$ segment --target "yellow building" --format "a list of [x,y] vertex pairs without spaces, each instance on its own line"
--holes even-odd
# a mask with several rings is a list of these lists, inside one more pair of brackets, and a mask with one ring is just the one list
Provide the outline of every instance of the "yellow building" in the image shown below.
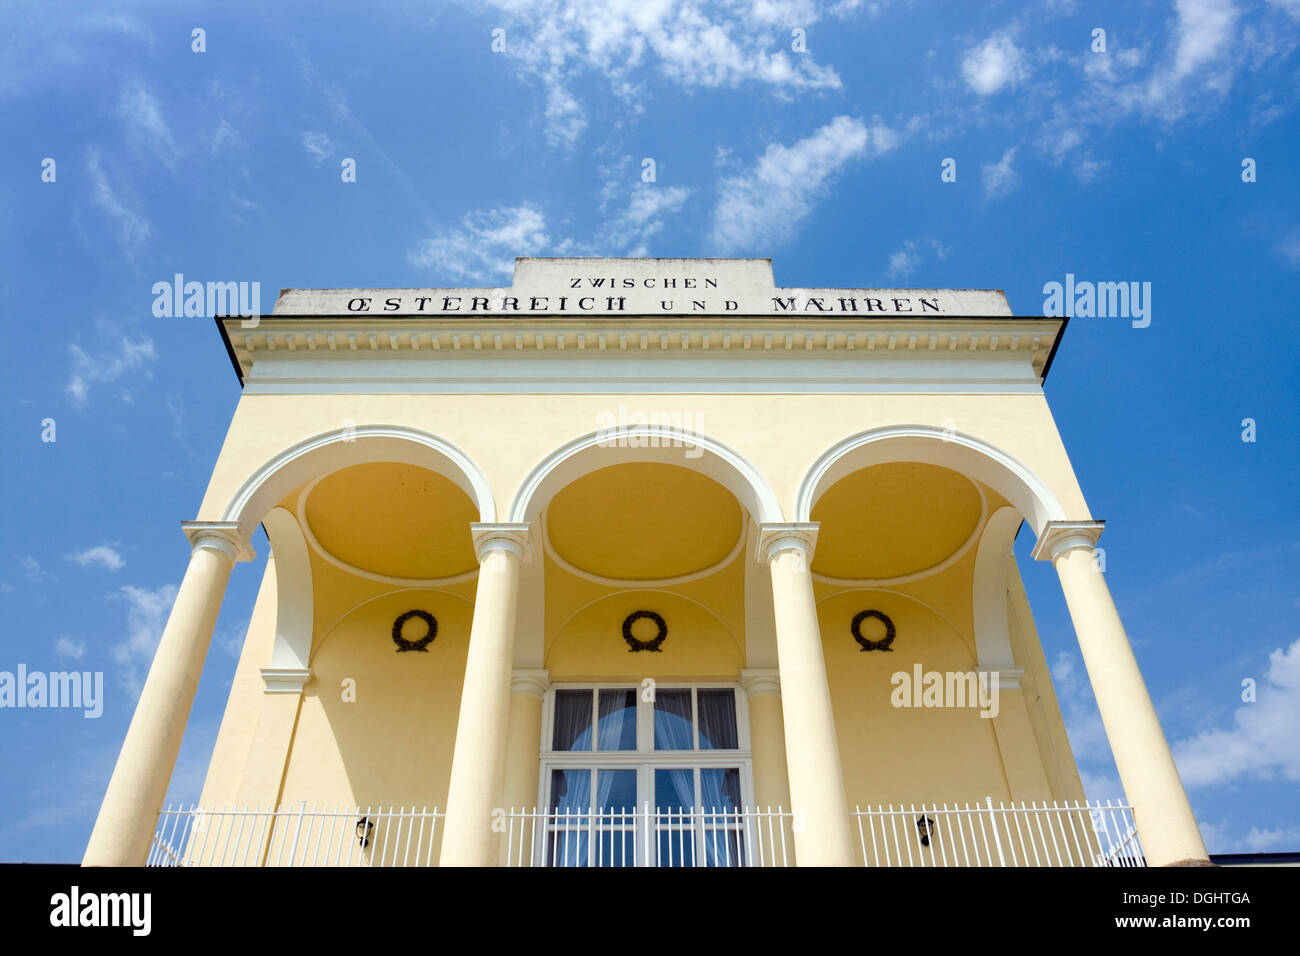
[[[1041,388],[1066,320],[1013,315],[1001,291],[776,288],[769,259],[519,259],[510,288],[284,290],[270,316],[217,320],[243,391],[196,519],[183,524],[193,552],[86,851],[86,864],[557,865],[1126,865],[1206,862],[1205,848],[1094,551],[1103,524],[1091,517]],[[1058,574],[1130,805],[1088,806],[1011,547],[1022,521]],[[227,580],[260,523],[272,548],[198,807],[161,808]]]

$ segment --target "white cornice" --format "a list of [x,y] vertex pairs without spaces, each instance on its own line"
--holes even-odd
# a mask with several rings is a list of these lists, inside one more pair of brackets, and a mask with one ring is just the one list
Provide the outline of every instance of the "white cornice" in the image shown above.
[[[857,365],[869,358],[944,357],[967,364],[972,357],[1020,357],[1040,376],[1064,320],[1053,318],[1023,317],[956,318],[941,316],[827,320],[814,317],[661,317],[588,319],[498,316],[461,319],[444,317],[288,318],[263,317],[255,329],[243,329],[238,318],[221,321],[242,375],[248,377],[254,363],[271,359],[289,364],[310,360],[354,363],[361,360],[402,356],[441,360],[562,354],[592,361],[618,356],[703,353],[719,360],[759,356],[823,360],[831,356],[854,357]],[[995,380],[1007,378],[1005,373],[988,376]],[[519,368],[511,377],[529,374]]]

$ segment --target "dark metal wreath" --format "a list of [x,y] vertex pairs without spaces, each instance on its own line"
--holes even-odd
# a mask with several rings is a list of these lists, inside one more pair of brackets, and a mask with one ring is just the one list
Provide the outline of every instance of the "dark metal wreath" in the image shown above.
[[[892,644],[896,635],[896,627],[890,618],[882,612],[877,610],[864,610],[857,613],[851,622],[851,633],[856,642],[860,644],[862,651],[880,650],[885,651],[892,651]],[[878,641],[872,641],[862,636],[861,629],[861,623],[868,618],[874,618],[881,621],[886,627],[886,636]]]
[[[411,610],[398,616],[393,625],[391,635],[393,640],[397,645],[397,652],[417,651],[422,652],[427,652],[427,646],[437,637],[438,627],[437,622],[433,615],[423,610]],[[418,618],[426,623],[428,629],[425,636],[414,642],[404,639],[402,635],[403,625],[412,618]]]
[[[668,632],[667,626],[663,617],[653,611],[643,610],[638,610],[629,615],[622,624],[622,637],[629,644],[630,652],[648,651],[659,652]],[[650,641],[640,641],[632,635],[632,626],[638,619],[650,619],[658,626],[658,635]]]

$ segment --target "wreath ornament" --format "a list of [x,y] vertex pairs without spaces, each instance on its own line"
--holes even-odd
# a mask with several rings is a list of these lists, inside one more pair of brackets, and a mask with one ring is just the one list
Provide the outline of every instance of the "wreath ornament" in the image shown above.
[[[643,651],[660,652],[662,643],[666,640],[668,631],[666,623],[663,617],[655,612],[646,610],[638,610],[627,616],[622,625],[622,636],[629,646],[629,652],[638,652]],[[649,619],[657,625],[658,631],[657,636],[648,641],[642,641],[634,637],[632,633],[632,625],[639,619]]]
[[[434,640],[438,632],[438,625],[434,615],[422,610],[410,610],[398,616],[394,622],[391,633],[392,639],[397,646],[397,653],[412,651],[426,652],[429,644]],[[403,625],[412,618],[418,618],[426,624],[428,629],[426,634],[420,639],[416,641],[405,640],[402,635]]]
[[[886,651],[892,651],[892,644],[896,635],[896,627],[890,618],[881,611],[872,609],[858,612],[852,620],[850,630],[855,641],[860,645],[863,652],[875,650]],[[864,637],[861,632],[861,625],[867,618],[874,618],[884,623],[886,630],[886,635],[878,641],[873,641]]]

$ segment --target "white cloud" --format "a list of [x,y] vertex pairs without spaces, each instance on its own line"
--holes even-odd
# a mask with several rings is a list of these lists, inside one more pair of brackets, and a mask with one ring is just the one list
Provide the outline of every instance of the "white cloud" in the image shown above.
[[937,240],[924,241],[907,239],[901,248],[890,255],[886,271],[887,275],[890,279],[901,279],[912,275],[924,261],[927,246],[936,258],[941,261],[947,257],[949,249]]
[[84,642],[77,642],[67,637],[60,637],[55,644],[55,653],[59,656],[79,660],[83,658],[85,652],[86,646]]
[[769,248],[792,237],[837,173],[853,159],[875,157],[896,147],[902,137],[874,117],[869,127],[862,120],[840,115],[808,137],[788,147],[777,143],[768,147],[751,172],[721,180],[719,198],[714,211],[712,242],[723,253],[743,249]]
[[1006,150],[1000,160],[996,163],[986,164],[981,167],[981,178],[985,199],[1002,197],[1013,191],[1019,182],[1019,178],[1012,165],[1016,151],[1015,146]]
[[647,256],[647,241],[663,229],[663,216],[674,214],[680,211],[691,190],[685,187],[671,187],[637,181],[631,192],[626,208],[604,224],[601,230],[599,242],[607,255],[616,252],[620,255],[635,256]]
[[95,566],[114,571],[121,569],[125,566],[125,562],[119,552],[107,544],[102,544],[68,555],[68,559],[84,568]]
[[131,586],[123,586],[116,596],[127,601],[127,632],[125,638],[111,648],[111,655],[120,667],[119,678],[124,686],[132,695],[138,695],[142,688],[145,674],[156,650],[177,592],[176,585],[164,585],[154,589]]
[[516,207],[506,207],[471,213],[464,217],[461,228],[437,237],[425,239],[408,256],[414,265],[430,269],[455,280],[489,280],[507,277],[513,273],[514,257],[536,255],[547,249],[550,244],[544,214],[527,203]]
[[68,345],[73,361],[73,367],[64,390],[75,407],[85,407],[91,386],[100,383],[112,383],[127,373],[144,369],[147,363],[156,360],[157,356],[152,340],[146,337],[136,340],[124,337],[118,341],[118,348],[115,354],[111,349],[92,355],[75,343]]
[[1007,34],[995,34],[968,51],[962,63],[962,74],[969,86],[980,96],[987,96],[1016,85],[1028,75],[1024,54]]
[[1277,247],[1277,251],[1287,262],[1292,267],[1300,267],[1300,233],[1293,233],[1280,241]]
[[1205,731],[1174,745],[1174,754],[1184,784],[1189,787],[1210,786],[1244,778],[1271,780],[1280,779],[1300,782],[1300,749],[1295,746],[1295,729],[1300,726],[1300,639],[1284,650],[1279,648],[1270,654],[1268,670],[1256,687],[1257,699],[1252,703],[1244,703],[1235,711],[1232,727]]
[[334,147],[328,135],[322,132],[306,131],[301,134],[302,145],[314,165],[318,166],[326,159],[333,155]]
[[48,575],[41,567],[37,559],[30,555],[25,555],[20,562],[24,570],[24,578],[31,583],[36,584],[40,584]]
[[[612,91],[636,111],[641,90],[634,78],[639,71],[651,71],[687,89],[763,85],[781,95],[807,90],[839,89],[842,81],[833,69],[818,64],[812,52],[796,53],[791,50],[791,28],[808,28],[821,18],[820,6],[810,0],[734,0],[708,8],[694,0],[491,0],[490,5],[503,19],[507,57],[526,75],[540,80],[546,92],[545,114],[548,136],[554,144],[573,145],[587,127],[586,111],[570,89],[583,71],[595,71],[607,81]],[[833,15],[847,15],[858,5],[850,1],[832,9]]]
[[91,191],[91,201],[118,222],[118,243],[128,256],[133,256],[140,246],[150,235],[151,227],[144,215],[132,208],[114,191],[101,165],[98,151],[91,149],[87,156],[87,170]]
[[1221,96],[1229,91],[1237,65],[1234,55],[1238,48],[1236,27],[1240,14],[1232,0],[1174,0],[1175,18],[1169,51],[1147,78],[1117,88],[1113,91],[1115,104],[1124,109],[1149,114],[1167,122],[1179,119],[1192,109],[1197,95],[1207,92]]
[[125,120],[130,134],[152,152],[169,168],[174,170],[182,151],[164,118],[159,101],[141,83],[129,83],[123,89],[119,97],[118,110],[120,116]]

